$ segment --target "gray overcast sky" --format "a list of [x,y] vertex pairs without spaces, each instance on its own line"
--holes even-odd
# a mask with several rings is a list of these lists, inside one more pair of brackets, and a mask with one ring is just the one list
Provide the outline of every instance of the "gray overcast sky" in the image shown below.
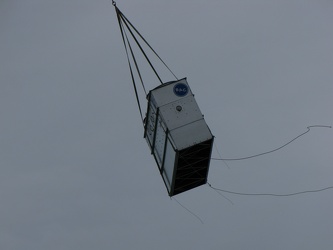
[[[175,201],[169,198],[153,158],[144,139],[123,46],[114,9],[110,1],[70,0],[0,0],[0,248],[5,250],[142,249],[294,249],[333,249],[333,190],[284,198],[239,196],[223,193],[232,203],[206,185],[176,196],[177,200],[201,218],[204,225]],[[306,1],[300,0],[205,1],[119,0],[117,5],[135,25],[180,78],[186,77],[209,126],[217,139],[213,157],[242,157],[276,148],[305,131],[307,126],[317,124],[332,125],[333,89],[333,2],[329,0]],[[257,192],[286,193],[322,188],[333,185],[333,129],[313,128],[309,133],[278,152],[245,161],[231,162],[212,162],[208,181],[216,187],[239,192]],[[143,67],[147,87],[151,89],[159,84]],[[166,74],[162,77],[167,81],[174,80]]]

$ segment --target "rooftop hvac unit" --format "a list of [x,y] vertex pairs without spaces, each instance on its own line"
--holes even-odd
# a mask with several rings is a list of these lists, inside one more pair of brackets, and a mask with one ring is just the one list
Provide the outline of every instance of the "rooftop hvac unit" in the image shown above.
[[170,197],[197,187],[206,183],[207,179],[214,137],[207,125],[188,84],[186,78],[183,79],[162,84],[149,92],[147,96],[148,102],[147,115],[145,119],[145,130],[144,135],[154,157]]

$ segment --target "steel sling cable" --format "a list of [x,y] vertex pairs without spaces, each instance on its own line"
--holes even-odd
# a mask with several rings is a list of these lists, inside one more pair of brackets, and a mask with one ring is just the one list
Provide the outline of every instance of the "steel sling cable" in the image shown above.
[[136,43],[137,45],[140,49],[142,53],[146,59],[148,63],[157,77],[161,84],[163,84],[163,82],[158,74],[156,70],[149,59],[147,55],[140,44],[132,31],[126,21],[126,19],[125,19],[120,15],[121,18],[123,22],[126,26]]
[[143,48],[138,40],[139,36],[142,40],[155,55],[163,64],[176,79],[179,80],[166,64],[152,47],[128,19],[119,9],[116,5],[116,1],[112,0],[112,4],[115,8],[123,42],[129,67],[132,81],[137,103],[140,113],[141,118],[144,125],[144,121],[138,91],[135,79],[136,78],[133,71],[133,67],[131,61],[132,60],[136,70],[137,75],[140,80],[144,92],[147,96],[147,92],[143,80],[141,73],[130,42],[126,30],[127,29],[133,39],[140,50],[142,54],[160,82],[162,86],[163,82],[157,71],[151,62]]
[[132,48],[131,43],[130,43],[126,32],[123,26],[122,26],[124,30],[124,32],[127,42],[129,48],[131,53],[132,58],[134,63],[139,77],[141,82],[141,84],[146,95],[147,95],[147,94],[143,81],[138,65]]
[[122,18],[121,19],[126,26],[131,35],[147,61],[151,68],[152,69],[162,85],[163,83],[161,79],[156,70],[149,59],[132,30],[136,31],[135,32],[149,48],[155,55],[163,64],[174,77],[178,80],[178,79],[171,69],[168,66],[147,41],[135,27],[129,20],[119,9],[113,1],[113,4],[115,7],[117,14],[118,15]]
[[[138,106],[142,122],[144,122],[140,103],[137,89],[133,72],[129,56],[126,43],[125,36],[129,45],[129,43],[128,39],[121,21],[120,13],[119,13],[114,1],[112,3],[115,7],[117,15],[118,22],[122,37],[124,45],[127,58],[131,75],[133,86],[135,93]],[[132,55],[133,57],[133,54]]]
[[122,17],[122,19],[128,23],[139,36],[146,44],[157,57],[169,71],[176,79],[177,81],[178,79],[174,73],[173,72],[162,59],[152,47],[147,41],[135,27],[127,18],[122,12],[118,9]]

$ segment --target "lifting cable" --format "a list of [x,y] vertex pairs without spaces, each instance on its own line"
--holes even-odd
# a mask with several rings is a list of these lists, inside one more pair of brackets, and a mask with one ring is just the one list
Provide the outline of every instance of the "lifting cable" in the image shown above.
[[[143,118],[141,107],[139,99],[136,85],[135,80],[133,73],[132,67],[131,65],[129,56],[126,43],[124,34],[126,35],[127,41],[128,41],[127,35],[126,34],[124,29],[123,31],[123,26],[121,22],[120,16],[118,15],[117,14],[118,21],[120,28],[123,41],[125,49],[128,62],[131,75],[133,86],[135,93],[138,106],[142,122],[144,121]],[[132,49],[131,50],[132,52]]]
[[174,77],[178,80],[176,76],[151,46],[147,41],[134,26],[119,9],[116,5],[116,1],[112,0],[112,4],[115,8],[116,13],[121,34],[125,50],[130,72],[137,103],[142,121],[144,122],[142,111],[139,98],[138,91],[136,84],[135,77],[131,61],[132,60],[135,66],[136,72],[139,78],[144,92],[147,96],[146,88],[145,88],[141,73],[130,42],[126,32],[126,30],[128,31],[148,63],[152,70],[155,74],[159,81],[162,86],[163,82],[161,78],[152,64],[143,48],[139,42],[137,37],[138,35],[141,39],[149,48],[163,64]]

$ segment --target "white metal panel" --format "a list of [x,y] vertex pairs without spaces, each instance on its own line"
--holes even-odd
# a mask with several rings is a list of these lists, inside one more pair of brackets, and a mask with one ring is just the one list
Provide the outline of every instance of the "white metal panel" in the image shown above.
[[178,100],[160,107],[160,112],[159,112],[166,124],[169,130],[172,130],[178,127],[183,126],[187,124],[197,120],[202,119],[202,114],[193,96],[194,95],[186,95],[188,96]]
[[192,93],[188,84],[187,83],[186,79],[182,79],[182,80],[168,84],[162,85],[155,89],[151,91],[151,95],[153,96],[153,99],[156,104],[157,107],[160,107],[171,102],[178,100],[184,97],[184,96],[181,97],[176,95],[174,91],[174,89],[175,85],[180,84],[185,84],[187,87],[188,91],[186,96],[188,95],[192,95]]
[[162,164],[164,151],[166,137],[166,133],[163,128],[160,117],[159,119],[158,117],[158,121],[157,123],[155,139],[154,148],[155,155],[157,159],[158,163],[158,164],[161,168]]
[[156,113],[156,109],[152,102],[151,104],[150,102],[149,112],[147,116],[146,125],[146,129],[145,133],[146,137],[149,142],[150,146],[153,144],[153,140],[156,123],[156,118],[157,120]]
[[164,170],[167,180],[165,180],[169,185],[170,186],[171,186],[173,177],[173,174],[175,170],[175,163],[176,153],[169,140],[167,141],[165,157],[164,162]]
[[162,175],[162,177],[169,193],[170,193],[171,189],[171,187],[172,183],[170,182],[169,181],[167,177],[165,172],[163,172]]
[[197,121],[178,128],[171,131],[170,130],[170,135],[178,150],[182,150],[183,149],[194,145],[205,141],[211,139],[212,139],[213,136],[212,136],[211,132],[203,119]]

